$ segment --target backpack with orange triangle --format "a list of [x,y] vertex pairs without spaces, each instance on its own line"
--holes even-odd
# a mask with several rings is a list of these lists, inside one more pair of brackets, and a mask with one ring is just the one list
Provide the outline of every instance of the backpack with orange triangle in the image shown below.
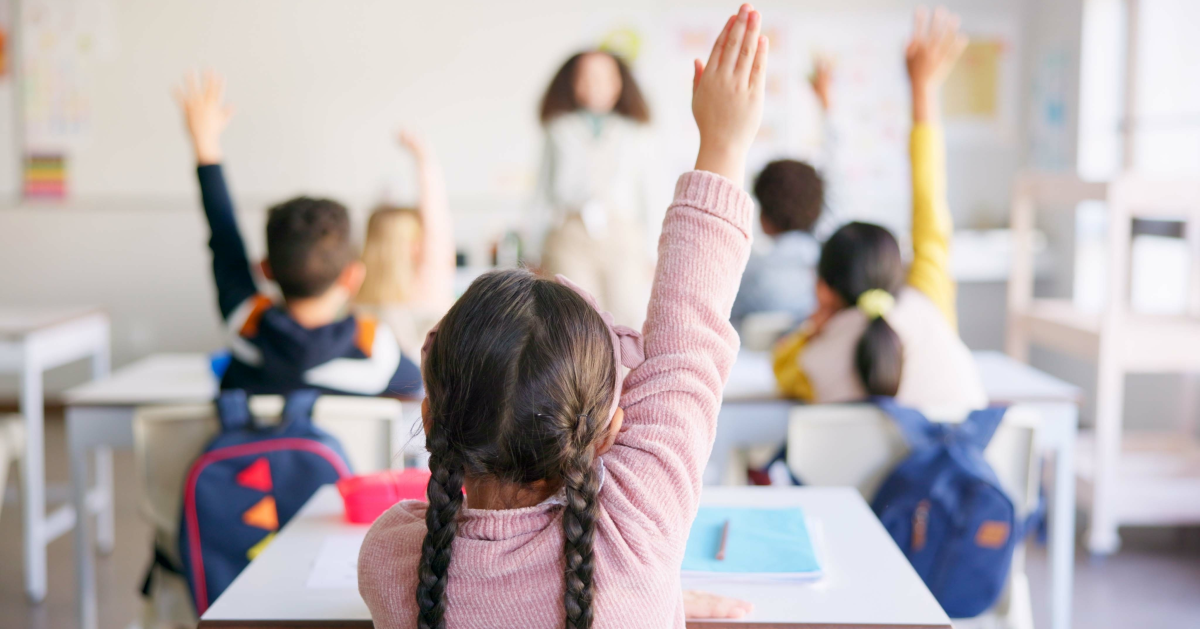
[[319,393],[312,390],[297,391],[287,395],[281,421],[277,426],[259,427],[254,424],[245,392],[240,390],[223,391],[216,403],[222,430],[192,466],[186,479],[179,539],[183,572],[188,582],[198,616],[202,614],[249,562],[265,549],[281,526],[287,523],[320,486],[351,476],[347,459],[338,440],[312,424],[312,410]]

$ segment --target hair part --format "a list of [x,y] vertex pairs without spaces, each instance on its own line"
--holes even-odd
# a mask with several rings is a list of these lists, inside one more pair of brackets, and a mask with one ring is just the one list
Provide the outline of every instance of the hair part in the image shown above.
[[[848,308],[856,308],[859,297],[868,290],[879,289],[895,295],[903,285],[903,265],[898,244],[893,235],[883,227],[868,223],[852,222],[837,230],[823,246],[818,267],[818,277],[834,291]],[[899,389],[903,363],[903,350],[900,338],[883,316],[870,321],[855,348],[855,369],[869,395],[895,396]]]
[[417,592],[418,626],[424,629],[444,628],[445,588],[457,518],[462,508],[462,482],[465,477],[487,477],[524,486],[541,480],[564,491],[566,499],[563,515],[565,570],[564,606],[569,629],[586,629],[592,625],[594,539],[599,479],[594,468],[596,449],[607,435],[617,373],[609,331],[595,309],[570,288],[519,269],[487,273],[477,279],[447,313],[422,364],[430,413],[428,443],[432,476],[428,491],[427,532],[422,551]]
[[419,264],[414,254],[414,248],[419,245],[423,227],[419,211],[415,209],[389,206],[381,206],[372,212],[368,221],[362,257],[366,272],[365,278],[356,299],[357,303],[372,305],[403,304],[412,299]]
[[825,203],[825,182],[815,168],[807,163],[794,160],[778,160],[769,163],[758,175],[754,184],[754,195],[758,199],[763,219],[780,232],[799,231],[811,232],[822,214]]
[[618,55],[607,51],[597,50],[589,50],[574,54],[561,66],[552,79],[541,101],[539,119],[544,126],[557,117],[580,109],[575,92],[576,77],[580,60],[588,54],[602,54],[611,57],[616,63],[622,84],[621,93],[614,107],[613,112],[640,123],[648,123],[650,119],[650,112],[641,90],[626,62]]
[[355,257],[350,235],[349,213],[344,206],[334,200],[301,196],[289,200],[269,208],[266,230],[267,258],[273,275],[285,299],[314,297],[324,294],[336,281],[346,267]]

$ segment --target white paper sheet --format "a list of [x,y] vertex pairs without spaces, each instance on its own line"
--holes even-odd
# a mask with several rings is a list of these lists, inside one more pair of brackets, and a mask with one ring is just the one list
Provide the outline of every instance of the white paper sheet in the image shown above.
[[308,589],[357,589],[357,560],[361,546],[365,537],[364,533],[340,534],[327,536],[323,542],[310,572],[306,585]]

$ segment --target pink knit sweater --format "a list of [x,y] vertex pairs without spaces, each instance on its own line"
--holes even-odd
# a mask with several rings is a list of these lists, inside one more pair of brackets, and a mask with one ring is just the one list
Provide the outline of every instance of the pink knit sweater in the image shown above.
[[[684,627],[679,570],[688,532],[698,507],[702,470],[711,452],[723,387],[740,343],[728,317],[750,247],[752,201],[740,187],[717,175],[697,170],[681,176],[663,225],[656,278],[645,327],[646,362],[627,376],[621,402],[625,415],[624,426],[613,448],[602,457],[605,475],[600,492],[595,544],[594,613],[596,628]],[[520,628],[561,628],[565,623],[561,505],[547,504],[510,510],[463,509],[448,575],[446,624],[449,629]],[[370,529],[359,556],[359,588],[378,629],[415,627],[417,612],[415,593],[420,552],[425,533],[425,503],[405,500],[386,512]]]

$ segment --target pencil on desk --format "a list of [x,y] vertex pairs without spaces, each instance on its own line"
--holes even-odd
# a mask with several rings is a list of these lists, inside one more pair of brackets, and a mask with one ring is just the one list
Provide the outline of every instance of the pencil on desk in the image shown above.
[[725,558],[728,539],[730,528],[730,520],[728,518],[724,524],[722,532],[720,545],[715,556],[716,560],[723,561]]

